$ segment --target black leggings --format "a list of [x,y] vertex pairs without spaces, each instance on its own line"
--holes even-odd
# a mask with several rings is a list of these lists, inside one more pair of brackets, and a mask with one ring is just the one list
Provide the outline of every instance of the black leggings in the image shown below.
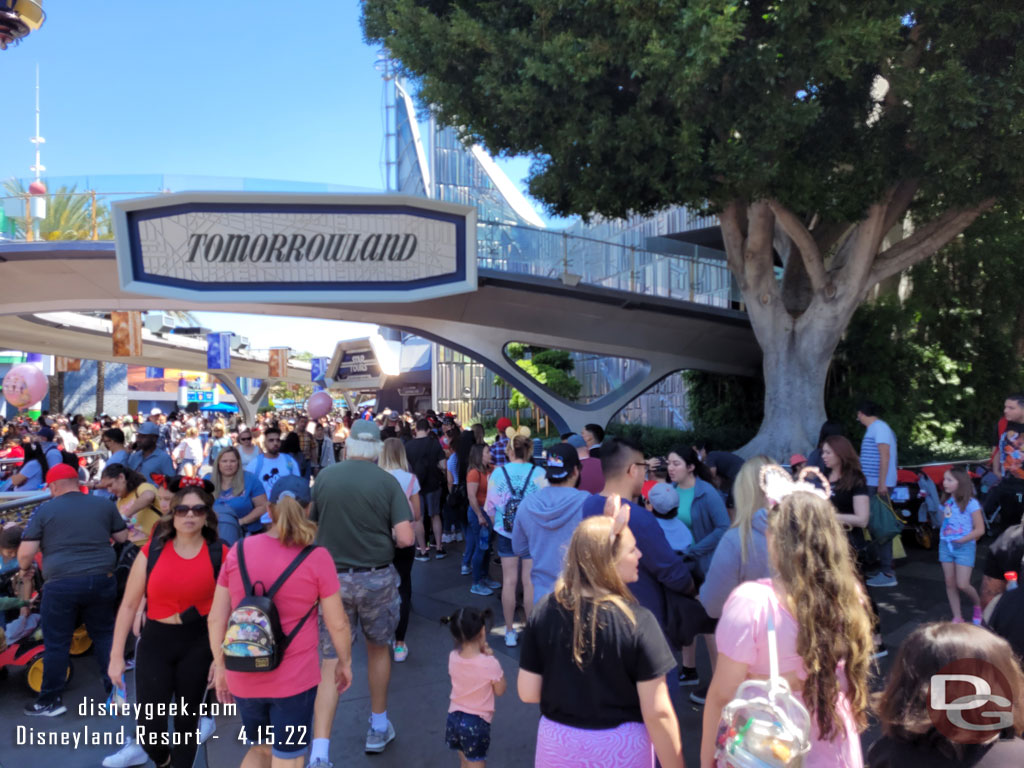
[[398,590],[400,598],[400,618],[395,633],[396,642],[404,642],[409,621],[411,597],[411,576],[415,553],[415,546],[396,548],[393,563],[400,578]]
[[[199,710],[205,694],[212,657],[208,636],[206,619],[186,624],[176,625],[147,621],[138,645],[135,676],[138,704],[142,705],[137,724],[144,732],[140,743],[157,767],[164,765],[170,756],[172,768],[191,768],[197,751]],[[168,708],[173,702],[177,708],[174,718],[174,744],[169,744]]]

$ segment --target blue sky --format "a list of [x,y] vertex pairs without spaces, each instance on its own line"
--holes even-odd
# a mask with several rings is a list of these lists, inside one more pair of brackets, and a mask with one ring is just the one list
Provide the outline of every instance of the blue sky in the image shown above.
[[[379,51],[363,43],[357,1],[319,0],[291,4],[261,0],[222,0],[200,4],[130,0],[45,0],[46,23],[16,47],[0,52],[0,73],[4,83],[0,112],[0,179],[29,176],[33,156],[35,67],[40,69],[44,177],[154,173],[314,181],[383,190],[383,82],[374,67]],[[280,339],[310,338],[333,349],[333,336],[365,334],[366,328],[345,329],[349,324],[322,325],[281,328],[280,320],[244,319],[249,337],[264,346],[288,343]],[[524,159],[501,163],[511,178],[521,186],[529,163]],[[237,331],[242,317],[213,317]]]

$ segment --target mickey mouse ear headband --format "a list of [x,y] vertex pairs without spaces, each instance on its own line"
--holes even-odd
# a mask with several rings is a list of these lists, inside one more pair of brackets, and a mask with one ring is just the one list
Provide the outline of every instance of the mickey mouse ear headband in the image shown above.
[[214,486],[212,482],[198,477],[176,476],[167,478],[164,487],[175,493],[182,489],[193,488],[204,490],[207,494],[212,494],[214,490]]
[[510,426],[506,428],[505,433],[506,437],[510,440],[514,439],[517,436],[521,436],[528,439],[531,435],[531,432],[529,428],[525,426],[521,426],[518,430]]
[[610,537],[612,541],[619,535],[620,535],[629,522],[630,516],[630,508],[628,504],[621,503],[621,499],[614,513],[605,510],[605,516],[612,518],[613,524]]
[[[760,485],[765,494],[769,506],[774,506],[793,493],[798,492],[809,492],[825,500],[831,498],[831,486],[829,482],[818,468],[813,466],[802,468],[795,481],[781,466],[770,464],[762,467],[760,475]],[[805,479],[812,475],[815,475],[818,485]]]

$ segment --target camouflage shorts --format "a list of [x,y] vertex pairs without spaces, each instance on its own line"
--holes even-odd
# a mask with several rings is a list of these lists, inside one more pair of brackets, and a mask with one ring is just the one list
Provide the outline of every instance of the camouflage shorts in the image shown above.
[[[354,640],[357,622],[368,642],[380,645],[389,645],[399,621],[400,599],[398,591],[399,577],[393,565],[386,568],[376,571],[350,573],[346,571],[338,573],[342,601]],[[319,642],[322,659],[333,659],[338,657],[321,615],[319,623]]]

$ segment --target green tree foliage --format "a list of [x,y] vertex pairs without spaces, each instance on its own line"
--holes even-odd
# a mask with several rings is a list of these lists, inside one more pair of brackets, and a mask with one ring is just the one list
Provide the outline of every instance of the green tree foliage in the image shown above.
[[[579,397],[581,383],[573,377],[574,363],[569,352],[532,346],[514,342],[507,345],[506,353],[517,365],[532,378],[560,397],[572,401]],[[508,407],[514,410],[521,410],[531,407],[531,402],[518,389],[512,388]],[[499,386],[509,386],[502,378],[496,376],[495,383]]]
[[[40,221],[39,234],[41,239],[50,241],[59,240],[87,240],[92,238],[93,220],[91,196],[86,192],[77,192],[76,187],[61,186],[54,192],[46,194],[46,217]],[[113,239],[109,207],[98,199],[96,209],[97,235],[99,239]],[[11,179],[3,183],[6,196],[26,196],[27,190],[19,179]],[[25,237],[26,219],[16,219],[16,237]]]
[[1020,64],[1024,14],[1002,0],[933,0],[896,6],[889,0],[742,0],[695,0],[476,2],[457,0],[366,0],[363,5],[366,36],[385,45],[441,120],[496,154],[532,155],[530,189],[554,214],[617,217],[680,205],[719,214],[730,269],[735,276],[764,355],[765,413],[758,437],[746,449],[783,455],[812,441],[825,414],[824,387],[831,357],[857,307],[874,286],[934,254],[999,200],[1017,201],[1024,183],[1024,68]]

